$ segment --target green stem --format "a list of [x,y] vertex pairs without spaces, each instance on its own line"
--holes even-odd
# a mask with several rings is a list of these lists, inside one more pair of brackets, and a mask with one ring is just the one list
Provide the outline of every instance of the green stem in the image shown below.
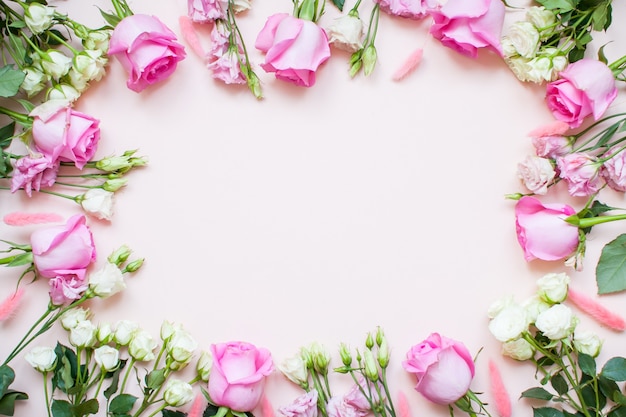
[[571,224],[580,228],[586,228],[594,226],[600,224],[620,220],[626,220],[626,214],[621,214],[619,215],[612,215],[600,216],[588,218],[579,218],[578,215],[573,215],[566,218],[565,221]]
[[47,377],[47,373],[49,372],[43,372],[44,392],[45,401],[47,414],[48,414],[48,417],[52,417],[50,406],[50,400],[48,390]]
[[25,126],[29,126],[32,125],[32,118],[29,116],[0,106],[0,113],[4,114],[8,116],[17,122]]

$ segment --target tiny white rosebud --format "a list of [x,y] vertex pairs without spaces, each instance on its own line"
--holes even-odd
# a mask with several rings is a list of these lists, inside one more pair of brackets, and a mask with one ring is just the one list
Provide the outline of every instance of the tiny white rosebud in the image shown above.
[[89,275],[89,287],[95,295],[101,298],[107,298],[121,291],[126,288],[126,285],[123,274],[117,265],[107,262],[102,268],[94,272]]
[[96,337],[98,341],[102,344],[106,344],[110,343],[113,339],[114,334],[113,329],[110,323],[105,322],[103,323],[99,323],[97,327],[96,333]]
[[53,370],[56,366],[57,358],[54,348],[50,347],[39,346],[34,348],[24,356],[25,358],[31,366],[40,372],[48,372]]
[[138,329],[139,327],[137,323],[129,320],[121,320],[116,323],[115,330],[113,340],[118,344],[122,346],[128,345],[134,334]]
[[100,368],[106,372],[110,372],[116,370],[120,363],[120,357],[119,350],[107,345],[98,347],[94,351],[94,359],[96,363]]
[[516,360],[521,361],[527,360],[533,357],[535,350],[533,346],[529,342],[522,338],[506,342],[503,343],[501,348],[502,354]]
[[537,280],[537,284],[538,288],[537,293],[545,302],[552,304],[560,303],[564,301],[567,297],[570,280],[570,277],[565,273],[548,273]]
[[128,351],[131,357],[138,361],[150,361],[155,359],[154,350],[157,346],[157,344],[150,333],[142,329],[137,329],[134,333],[128,345]]
[[202,351],[196,365],[196,369],[198,377],[205,382],[209,380],[210,372],[212,367],[213,359],[211,353],[207,351]]
[[166,404],[173,407],[179,407],[189,402],[193,399],[193,391],[192,387],[189,383],[176,379],[171,379],[167,384],[164,391],[163,398]]
[[53,87],[49,89],[47,93],[47,97],[49,100],[64,99],[71,101],[74,101],[80,97],[80,92],[72,86],[68,84],[63,83],[61,84],[57,84]]
[[508,38],[519,55],[525,58],[530,59],[534,58],[538,51],[540,45],[539,36],[537,29],[531,22],[519,21],[512,24],[509,29]]
[[573,344],[574,348],[580,353],[586,354],[592,357],[597,357],[601,351],[602,343],[601,339],[595,334],[591,332],[587,331],[580,331],[576,330],[574,333]]
[[46,51],[41,61],[41,65],[44,72],[57,81],[59,79],[68,73],[71,67],[72,59],[61,52],[57,50],[51,49]]
[[73,346],[81,348],[91,347],[95,345],[96,341],[96,334],[97,328],[91,321],[87,320],[83,320],[70,330],[69,341]]
[[40,69],[35,67],[28,67],[23,70],[25,74],[25,77],[20,86],[21,89],[26,93],[28,97],[32,97],[44,89],[50,79],[49,75],[45,73]]
[[62,327],[66,330],[70,330],[78,325],[79,323],[89,319],[91,315],[90,310],[85,308],[79,307],[75,307],[63,313],[60,319]]
[[53,24],[54,10],[53,8],[43,4],[37,3],[32,3],[24,10],[24,21],[32,33],[36,35],[41,33],[50,28]]
[[576,317],[573,314],[570,308],[562,304],[555,304],[545,311],[539,314],[535,322],[535,327],[551,340],[561,340],[573,334],[578,321]]
[[512,304],[503,308],[489,323],[488,327],[490,331],[496,339],[502,342],[510,341],[519,338],[522,333],[528,329],[529,322],[526,309],[522,306],[518,304]]

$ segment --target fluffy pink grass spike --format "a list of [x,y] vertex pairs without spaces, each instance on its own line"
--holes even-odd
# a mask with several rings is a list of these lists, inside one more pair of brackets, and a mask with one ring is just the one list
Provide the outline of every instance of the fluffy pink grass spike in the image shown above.
[[0,303],[0,321],[4,321],[10,318],[14,315],[18,308],[24,291],[20,288]]
[[400,392],[399,390],[397,399],[398,417],[411,417],[411,413],[409,405],[405,394],[401,391]]
[[570,287],[568,291],[567,299],[573,303],[576,307],[598,322],[616,331],[622,331],[626,330],[626,323],[624,319],[616,314],[610,311],[591,298],[584,295],[574,290]]
[[423,54],[423,48],[418,48],[413,52],[409,55],[400,68],[396,70],[392,77],[394,81],[400,81],[403,79],[416,69],[422,60]]
[[564,122],[560,121],[555,121],[548,124],[540,127],[528,133],[528,136],[533,137],[541,137],[557,135],[563,135],[570,129],[568,124]]
[[200,41],[196,31],[193,25],[193,21],[187,16],[179,16],[179,24],[181,31],[183,37],[187,43],[197,56],[204,59],[206,53],[203,48]]
[[203,407],[204,403],[202,394],[197,394],[187,414],[187,417],[202,417],[203,413]]
[[266,396],[265,395],[262,397],[261,404],[261,413],[262,417],[275,417],[274,409],[273,409],[272,405]]
[[33,224],[53,223],[60,222],[63,220],[62,216],[52,213],[35,213],[16,212],[5,215],[3,219],[4,223],[10,226],[21,226]]
[[489,362],[489,372],[491,384],[491,389],[497,413],[502,417],[510,417],[512,412],[510,398],[508,393],[505,387],[498,367],[491,359]]

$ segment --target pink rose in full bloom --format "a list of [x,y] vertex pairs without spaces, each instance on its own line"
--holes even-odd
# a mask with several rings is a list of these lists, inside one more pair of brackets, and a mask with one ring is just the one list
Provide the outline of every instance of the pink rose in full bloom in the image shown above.
[[310,87],[314,85],[316,72],[319,66],[325,62],[330,56],[329,42],[325,31],[314,22],[297,18],[286,13],[279,13],[269,17],[256,39],[255,47],[265,54],[265,62],[260,66],[267,72],[274,72],[277,79],[288,81],[300,86]]
[[503,54],[500,40],[504,20],[505,10],[504,4],[499,0],[476,0],[472,1],[462,0],[450,0],[438,8],[433,9],[429,12],[434,20],[429,32],[444,45],[464,55],[474,58],[476,57],[478,48],[487,48],[502,56]]
[[85,215],[73,215],[64,225],[54,226],[37,230],[31,234],[30,240],[32,249],[34,265],[39,275],[46,278],[53,278],[66,275],[74,275],[80,280],[84,279],[87,268],[96,258],[96,250],[91,232],[86,223]]
[[108,54],[116,57],[129,74],[127,82],[128,88],[136,92],[140,92],[147,87],[168,78],[175,70],[179,61],[185,58],[186,54],[182,45],[177,42],[176,35],[165,25],[157,17],[143,14],[136,14],[127,17],[118,23],[113,32],[110,39]]
[[216,405],[226,407],[232,410],[242,412],[252,411],[258,404],[262,396],[266,377],[273,371],[274,367],[270,352],[266,349],[256,347],[250,343],[242,342],[229,342],[211,345],[210,349],[213,359],[208,385],[208,392],[211,399]]
[[31,156],[25,156],[16,160],[13,165],[14,169],[12,173],[11,184],[11,192],[15,192],[22,187],[30,198],[32,195],[32,190],[39,191],[43,185],[44,189],[50,187],[55,183],[60,165],[58,160],[54,161],[46,156],[41,156],[36,158]]
[[416,390],[429,400],[435,403],[445,405],[454,403],[467,393],[475,373],[475,367],[472,357],[464,344],[433,332],[425,340],[411,348],[407,354],[407,359],[402,363],[403,367],[407,372],[415,374],[417,378]]
[[614,150],[610,150],[607,154],[603,155],[603,159],[610,156],[610,159],[605,161],[601,170],[601,174],[605,180],[609,187],[617,191],[624,192],[626,191],[626,154],[623,150],[613,154]]
[[556,158],[557,167],[559,171],[559,176],[567,182],[569,194],[575,197],[586,197],[598,191],[604,184],[602,176],[600,176],[600,171],[601,165],[594,156],[584,153],[577,152]]
[[57,276],[49,280],[50,290],[49,292],[51,301],[53,305],[61,305],[69,303],[82,297],[83,293],[88,289],[88,283],[86,279],[73,274],[66,274]]
[[577,247],[579,240],[578,228],[566,222],[566,218],[577,213],[572,207],[564,204],[543,204],[535,197],[524,196],[517,203],[515,208],[517,239],[523,249],[526,261],[537,259],[550,261],[562,259],[572,254]]
[[566,69],[559,73],[559,79],[548,84],[546,88],[546,99],[548,107],[556,119],[568,123],[571,128],[575,128],[581,125],[586,116],[592,115],[595,120],[599,119],[617,96],[616,82],[612,72],[606,64],[594,59],[582,59],[568,65]]
[[278,411],[286,417],[318,417],[318,407],[317,403],[318,399],[318,391],[314,389],[301,395],[295,399],[293,403],[279,408]]
[[75,110],[66,102],[62,100],[55,103],[49,102],[34,109],[30,114],[34,116],[32,128],[32,138],[35,149],[53,161],[73,162],[77,168],[82,169],[87,162],[91,160],[96,152],[100,136],[99,120],[81,112]]
[[412,19],[421,19],[428,15],[429,11],[440,3],[435,0],[376,0],[374,1],[380,5],[380,9],[389,14]]

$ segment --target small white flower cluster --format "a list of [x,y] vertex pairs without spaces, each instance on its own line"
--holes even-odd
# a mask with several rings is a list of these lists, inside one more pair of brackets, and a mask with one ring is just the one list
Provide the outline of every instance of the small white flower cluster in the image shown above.
[[579,319],[575,316],[570,308],[563,303],[567,297],[570,279],[566,273],[549,273],[540,278],[537,282],[538,290],[533,296],[521,303],[516,302],[512,296],[508,296],[497,301],[491,305],[488,311],[489,323],[489,329],[493,336],[502,343],[502,354],[521,361],[533,358],[537,349],[534,330],[539,331],[545,337],[549,339],[548,347],[553,346],[560,342],[571,343],[577,352],[597,357],[600,352],[602,342],[598,336],[578,328]]
[[525,82],[533,82],[539,84],[556,80],[559,72],[565,69],[568,64],[568,60],[562,48],[544,45],[545,41],[555,34],[556,17],[553,11],[547,10],[542,6],[533,6],[526,9],[525,19],[514,23],[509,27],[508,32],[502,39],[502,43],[505,61],[519,80]]

